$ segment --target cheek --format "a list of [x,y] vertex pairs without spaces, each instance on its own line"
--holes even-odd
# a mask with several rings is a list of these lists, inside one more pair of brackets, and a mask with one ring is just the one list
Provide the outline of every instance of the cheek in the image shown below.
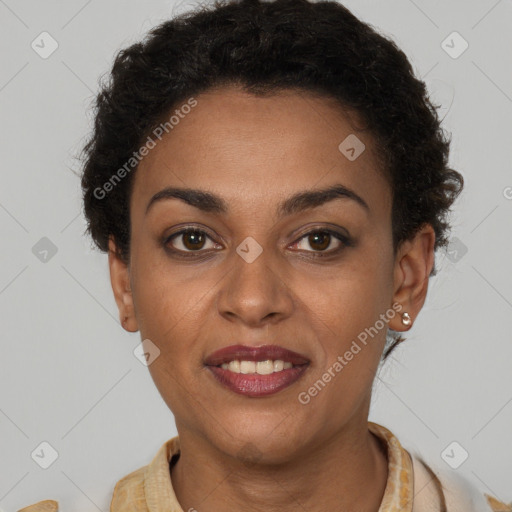
[[303,393],[301,403],[309,402],[311,417],[322,417],[324,410],[330,410],[331,420],[325,424],[324,428],[328,429],[334,424],[343,423],[355,410],[359,410],[371,395],[372,386],[385,342],[386,324],[379,324],[380,329],[373,328],[381,312],[376,299],[374,286],[363,284],[360,279],[349,282],[345,281],[337,287],[332,283],[334,291],[317,296],[317,301],[311,300],[312,306],[310,324],[318,327],[316,334],[318,340],[316,354],[323,353],[317,361],[317,365],[308,383],[310,387],[299,390]]
[[350,268],[346,267],[334,270],[320,286],[318,281],[313,281],[307,286],[308,293],[304,295],[312,316],[317,319],[327,327],[332,327],[332,333],[344,339],[350,336],[356,336],[363,328],[371,326],[388,305],[388,286],[377,268],[371,265],[362,263],[350,264]]
[[[209,299],[208,290],[213,291],[215,281],[209,282],[208,275],[200,275],[195,267],[181,264],[172,263],[162,250],[148,250],[133,258],[134,275],[133,282],[133,297],[141,336],[156,340],[163,345],[172,345],[172,340],[179,340],[194,336],[194,330],[200,329],[204,316],[199,315],[199,311]],[[175,345],[183,346],[183,342]]]
[[182,273],[170,271],[168,266],[164,267],[147,265],[139,274],[135,293],[137,305],[137,314],[141,339],[150,339],[160,351],[158,356],[148,368],[156,386],[168,407],[181,417],[188,417],[187,400],[198,400],[201,396],[199,385],[200,373],[203,369],[201,359],[202,352],[200,344],[204,336],[207,319],[204,308],[213,308],[211,297],[207,293],[213,286],[209,286],[201,279],[184,279]]
[[[309,292],[307,299],[309,322],[314,328],[325,355],[320,362],[321,372],[332,366],[339,356],[345,358],[343,372],[346,386],[348,390],[355,386],[366,386],[373,378],[373,373],[376,369],[386,340],[387,322],[381,318],[391,307],[390,299],[392,282],[382,260],[374,258],[368,248],[366,253],[362,251],[346,265],[333,272],[323,286],[311,282],[308,288]],[[381,251],[379,258],[383,256]]]

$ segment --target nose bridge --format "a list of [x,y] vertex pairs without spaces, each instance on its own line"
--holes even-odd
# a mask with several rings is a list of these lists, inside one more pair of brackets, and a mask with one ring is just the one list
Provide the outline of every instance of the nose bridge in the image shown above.
[[220,291],[218,302],[219,313],[225,316],[236,317],[245,322],[255,324],[270,316],[285,316],[290,313],[292,305],[290,292],[279,273],[278,265],[270,249],[265,249],[252,238],[248,236],[236,249],[232,256],[230,263],[232,268]]

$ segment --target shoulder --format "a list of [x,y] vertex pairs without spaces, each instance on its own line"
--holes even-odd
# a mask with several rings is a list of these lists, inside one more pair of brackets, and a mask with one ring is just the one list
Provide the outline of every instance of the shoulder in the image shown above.
[[[126,475],[117,482],[114,488],[110,506],[110,512],[148,512],[148,504],[155,504],[157,508],[162,500],[171,499],[174,495],[169,476],[169,464],[171,457],[180,451],[179,437],[175,436],[164,443],[160,448],[150,463]],[[59,512],[58,502],[53,500],[44,500],[31,505],[17,511],[18,512]]]
[[[121,512],[146,512],[147,508],[144,493],[145,472],[147,467],[146,465],[127,475],[117,482],[114,489],[110,507],[110,511]],[[43,500],[18,510],[17,512],[59,512],[58,502],[54,500]]]
[[58,512],[58,502],[54,500],[43,500],[18,510],[17,512]]
[[144,489],[145,477],[147,466],[143,466],[127,475],[117,482],[114,489],[110,509],[111,511],[120,512],[141,512],[147,510]]
[[512,504],[507,505],[477,489],[467,478],[458,473],[432,466],[423,461],[421,457],[410,453],[413,464],[415,493],[413,512],[432,512],[442,510],[450,512],[512,512]]
[[[147,465],[132,472],[121,479],[115,485],[110,507],[110,511],[121,512],[146,512],[147,508],[144,493],[145,472]],[[16,512],[59,512],[58,502],[53,500],[44,500],[28,506]]]
[[[147,512],[147,507],[144,492],[145,473],[147,466],[144,466],[122,478],[115,486],[110,507],[110,511],[121,512]],[[59,512],[58,502],[54,500],[43,500],[18,510],[17,512]]]
[[155,510],[161,510],[164,503],[169,502],[174,495],[169,472],[169,463],[172,456],[179,452],[179,437],[175,436],[162,444],[160,448],[150,463],[130,473],[117,482],[114,489],[109,512],[148,512],[150,506]]

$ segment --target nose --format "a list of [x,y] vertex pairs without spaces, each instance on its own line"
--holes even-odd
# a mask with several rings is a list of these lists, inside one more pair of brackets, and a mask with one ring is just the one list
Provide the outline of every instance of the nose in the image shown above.
[[270,251],[264,250],[254,261],[246,260],[237,253],[233,254],[232,268],[224,280],[218,292],[217,305],[219,314],[232,322],[237,321],[253,327],[262,326],[270,322],[278,322],[291,315],[294,303],[292,291],[286,282],[286,276],[282,275],[276,262],[271,260]]

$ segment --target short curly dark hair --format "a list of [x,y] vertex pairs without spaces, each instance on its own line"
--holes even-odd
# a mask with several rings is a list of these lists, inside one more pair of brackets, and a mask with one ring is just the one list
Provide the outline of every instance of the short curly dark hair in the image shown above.
[[[335,100],[345,109],[356,111],[372,135],[377,148],[381,167],[391,186],[393,196],[392,215],[393,249],[395,253],[400,243],[411,238],[427,223],[434,227],[436,248],[447,245],[448,211],[465,184],[462,175],[447,166],[450,140],[441,127],[436,105],[432,104],[423,81],[416,78],[406,55],[388,38],[378,33],[376,29],[356,18],[347,8],[334,1],[282,0],[216,0],[209,6],[205,5],[164,22],[151,30],[144,40],[121,50],[116,56],[110,76],[96,97],[94,130],[83,151],[84,167],[81,183],[88,232],[99,249],[107,253],[109,236],[113,236],[119,256],[129,263],[130,241],[129,203],[135,168],[111,187],[105,199],[105,186],[116,171],[126,165],[148,134],[177,106],[188,98],[215,87],[237,85],[247,92],[262,96],[287,89],[304,91]],[[384,358],[405,338],[393,336],[395,342],[384,351]],[[434,264],[431,275],[437,272]]]

